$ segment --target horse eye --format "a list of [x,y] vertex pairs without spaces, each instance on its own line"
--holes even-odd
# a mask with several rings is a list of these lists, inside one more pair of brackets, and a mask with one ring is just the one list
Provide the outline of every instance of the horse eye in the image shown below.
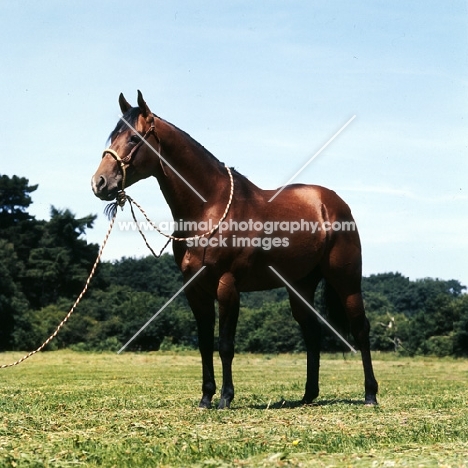
[[130,142],[134,144],[140,143],[141,139],[140,135],[134,134],[130,137]]

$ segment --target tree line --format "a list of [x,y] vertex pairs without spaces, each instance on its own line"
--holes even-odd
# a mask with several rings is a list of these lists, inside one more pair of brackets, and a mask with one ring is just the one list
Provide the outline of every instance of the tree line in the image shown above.
[[[93,227],[96,215],[77,218],[70,210],[51,207],[50,221],[38,220],[27,212],[32,200],[31,194],[38,188],[23,177],[1,175],[0,180],[0,350],[35,350],[52,332],[68,311],[82,288],[97,255],[99,246],[85,241],[85,232]],[[455,279],[449,281],[428,278],[412,281],[398,272],[373,275],[363,278],[363,292],[367,314],[371,323],[371,344],[373,350],[392,351],[407,355],[468,356],[468,297],[465,286]],[[47,349],[70,348],[81,350],[117,350],[131,338],[150,317],[155,314],[182,285],[182,277],[170,254],[161,257],[127,258],[100,264],[88,292],[71,319]],[[266,353],[297,352],[305,350],[299,328],[291,316],[286,290],[282,289],[243,294],[236,341],[236,351]],[[196,323],[182,293],[128,348],[133,350],[192,349],[197,347]],[[324,328],[321,348],[327,351],[345,351],[343,344]],[[320,286],[315,297],[316,309],[326,312]]]

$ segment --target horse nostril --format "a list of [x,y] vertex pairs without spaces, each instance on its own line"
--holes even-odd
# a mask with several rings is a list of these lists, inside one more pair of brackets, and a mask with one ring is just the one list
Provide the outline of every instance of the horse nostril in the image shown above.
[[92,179],[91,183],[93,191],[96,195],[100,193],[104,190],[105,190],[107,185],[107,178],[101,175],[100,177],[94,176]]
[[107,181],[105,177],[101,175],[99,178],[97,185],[97,187],[98,191],[102,191],[107,185]]

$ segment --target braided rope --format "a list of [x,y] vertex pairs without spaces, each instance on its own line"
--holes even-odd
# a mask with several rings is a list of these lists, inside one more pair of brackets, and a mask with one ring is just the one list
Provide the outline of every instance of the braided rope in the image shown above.
[[[112,211],[112,216],[109,227],[84,287],[67,314],[57,327],[53,334],[49,336],[41,346],[14,362],[9,364],[0,365],[0,369],[10,368],[18,365],[37,353],[43,350],[57,335],[61,329],[69,319],[85,294],[94,275],[101,258],[116,219],[117,208]],[[148,222],[162,235],[169,239],[168,241],[158,255],[160,256],[171,240],[180,241],[184,241],[193,240],[208,236],[217,230],[219,226],[226,218],[232,203],[234,188],[234,182],[230,168],[226,166],[227,171],[230,179],[230,193],[228,202],[225,210],[222,216],[216,225],[209,231],[203,234],[187,238],[183,238],[177,237],[163,233],[150,219],[142,207],[122,190],[121,195],[114,205],[114,209],[118,206],[123,207],[127,199],[129,200],[132,215],[138,227],[132,204],[133,203],[137,206]],[[120,163],[125,181],[125,173],[124,164],[116,152],[106,150],[106,152],[113,154]],[[159,258],[149,244],[142,231],[138,228],[147,246],[154,256]]]
[[47,346],[57,335],[60,330],[68,320],[73,313],[76,308],[84,295],[85,294],[94,275],[97,267],[99,263],[105,246],[107,242],[113,227],[116,216],[115,212],[112,218],[107,232],[96,259],[83,289],[68,313],[62,321],[57,327],[53,334],[49,336],[45,342],[41,346],[35,350],[24,356],[20,359],[14,362],[9,364],[1,365],[0,368],[1,369],[12,367],[17,365],[23,362],[30,357],[39,352]]
[[129,199],[129,203],[132,216],[140,234],[142,237],[146,245],[151,252],[155,258],[159,258],[162,254],[172,239],[168,239],[166,243],[157,255],[149,243],[146,237],[142,231],[139,225],[134,212],[133,206],[131,201]]
[[160,230],[156,224],[149,218],[147,214],[141,206],[133,199],[129,196],[126,197],[130,203],[130,205],[135,204],[147,221],[157,232],[170,240],[178,241],[183,242],[197,239],[209,236],[217,230],[222,222],[226,219],[228,213],[232,203],[234,191],[234,182],[232,174],[230,168],[226,166],[227,171],[230,179],[230,193],[228,202],[225,210],[222,216],[218,222],[211,230],[200,235],[196,235],[191,237],[178,237],[166,234]]

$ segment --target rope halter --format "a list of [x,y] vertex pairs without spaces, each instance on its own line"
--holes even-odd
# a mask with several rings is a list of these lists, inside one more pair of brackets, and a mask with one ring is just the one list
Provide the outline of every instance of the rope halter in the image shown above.
[[[124,193],[126,185],[126,173],[127,167],[130,163],[134,155],[150,134],[154,134],[157,140],[160,141],[156,133],[155,128],[154,116],[152,115],[146,119],[149,124],[150,122],[150,127],[142,137],[138,132],[140,140],[127,156],[121,158],[119,154],[115,150],[108,148],[103,151],[102,158],[109,154],[114,158],[119,165],[122,172],[122,185],[121,192]],[[123,207],[124,201],[122,205],[119,202],[119,206]]]

